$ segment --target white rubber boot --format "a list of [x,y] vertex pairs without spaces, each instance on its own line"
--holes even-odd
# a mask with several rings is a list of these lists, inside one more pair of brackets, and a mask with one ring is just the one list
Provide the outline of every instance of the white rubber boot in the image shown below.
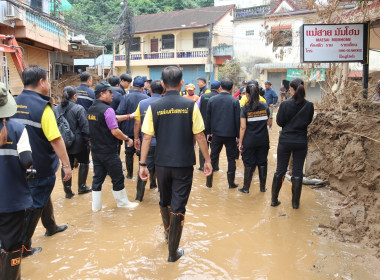
[[92,191],[92,210],[95,212],[100,211],[102,208],[102,191]]
[[114,197],[117,204],[117,207],[126,207],[131,209],[135,208],[138,204],[138,203],[129,201],[127,195],[125,188],[119,191],[112,191]]

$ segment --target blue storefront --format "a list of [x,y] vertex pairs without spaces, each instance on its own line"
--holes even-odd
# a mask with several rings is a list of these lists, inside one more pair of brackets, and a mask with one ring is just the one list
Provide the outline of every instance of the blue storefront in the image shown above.
[[[183,79],[185,84],[188,83],[193,83],[196,87],[196,94],[198,91],[197,82],[197,78],[202,77],[207,78],[207,74],[205,71],[205,65],[183,65],[185,66],[181,66],[183,73]],[[154,80],[155,79],[161,79],[161,73],[164,67],[167,67],[165,66],[151,66],[153,67],[149,67],[149,69],[150,79]],[[213,81],[214,77],[213,73],[211,73],[211,75],[210,80]]]

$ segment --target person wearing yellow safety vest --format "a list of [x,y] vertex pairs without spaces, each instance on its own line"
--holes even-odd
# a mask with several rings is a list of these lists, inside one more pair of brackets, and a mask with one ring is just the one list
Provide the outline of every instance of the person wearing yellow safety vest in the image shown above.
[[[240,101],[240,107],[242,107],[246,105],[248,101],[248,99],[246,95],[243,95]],[[250,81],[247,83],[247,87],[252,84],[254,84],[259,90],[258,82],[256,81]],[[259,102],[261,102],[266,103],[266,102],[265,98],[260,95],[259,96]],[[244,92],[246,91],[245,89]]]

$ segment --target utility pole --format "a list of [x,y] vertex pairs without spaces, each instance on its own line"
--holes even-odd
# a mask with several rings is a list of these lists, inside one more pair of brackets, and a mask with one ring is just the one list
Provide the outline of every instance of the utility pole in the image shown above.
[[128,0],[123,0],[124,16],[124,27],[122,32],[123,36],[125,51],[125,56],[126,72],[131,75],[130,64],[130,51],[132,43],[133,38],[132,25],[132,15],[129,9],[128,4]]
[[[211,23],[210,26],[208,42],[208,47],[209,51],[208,58],[208,63],[210,67],[209,71],[213,70],[212,59],[212,46],[213,28],[214,23]],[[210,78],[211,76],[211,72],[207,72],[207,77],[206,82],[208,87],[209,85]]]

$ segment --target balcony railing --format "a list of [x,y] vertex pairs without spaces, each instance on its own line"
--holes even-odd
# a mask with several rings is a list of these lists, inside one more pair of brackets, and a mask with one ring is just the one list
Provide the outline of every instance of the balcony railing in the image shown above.
[[175,53],[173,52],[159,52],[155,53],[145,53],[144,55],[144,59],[167,59],[174,58]]
[[[167,52],[163,52],[145,53],[144,55],[140,54],[130,54],[130,60],[140,60],[144,59],[148,60],[161,59],[185,58],[197,58],[208,57],[209,52],[207,51],[209,50],[200,50],[198,51],[187,51]],[[125,55],[116,55],[115,57],[115,61],[124,61],[125,59]]]
[[65,29],[64,29],[56,24],[43,18],[39,16],[26,11],[26,20],[27,22],[35,25],[40,28],[49,32],[56,36],[61,38],[65,38],[66,36]]
[[221,46],[217,46],[213,47],[213,53],[214,57],[223,56],[233,56],[233,46],[231,45],[219,45]]
[[259,17],[264,15],[270,11],[270,7],[269,5],[265,5],[263,6],[259,6],[247,8],[239,9],[235,9],[234,13],[234,17],[235,21],[237,19],[250,18]]

